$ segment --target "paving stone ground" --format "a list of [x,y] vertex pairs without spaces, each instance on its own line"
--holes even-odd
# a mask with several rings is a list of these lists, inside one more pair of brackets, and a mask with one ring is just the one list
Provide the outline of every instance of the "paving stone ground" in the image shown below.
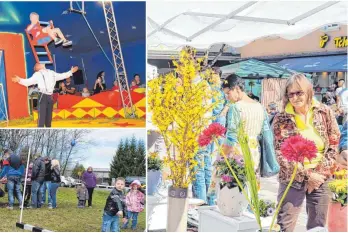
[[[276,202],[279,183],[278,182],[277,177],[273,177],[269,178],[262,178],[261,181],[261,187],[260,196],[262,199],[266,199],[271,200]],[[301,212],[296,225],[295,232],[302,232],[306,231],[307,216],[305,208],[305,203],[302,207]]]

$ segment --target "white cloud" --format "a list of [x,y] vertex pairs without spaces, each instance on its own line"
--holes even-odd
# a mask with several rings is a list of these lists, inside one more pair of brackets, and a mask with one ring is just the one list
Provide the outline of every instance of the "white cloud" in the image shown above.
[[80,154],[85,156],[84,160],[79,162],[86,167],[91,166],[95,168],[108,168],[111,161],[119,143],[121,139],[125,140],[126,138],[130,138],[134,135],[138,139],[143,139],[145,142],[146,133],[146,129],[93,129],[90,133],[83,138],[84,141],[89,141],[93,143],[85,150],[81,150],[76,153],[76,157]]

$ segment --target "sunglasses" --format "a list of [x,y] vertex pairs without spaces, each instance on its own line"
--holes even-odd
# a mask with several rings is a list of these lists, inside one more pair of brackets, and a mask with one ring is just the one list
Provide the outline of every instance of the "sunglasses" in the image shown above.
[[288,98],[290,99],[294,97],[295,96],[301,97],[302,96],[305,94],[303,91],[299,91],[297,92],[292,92],[287,94]]

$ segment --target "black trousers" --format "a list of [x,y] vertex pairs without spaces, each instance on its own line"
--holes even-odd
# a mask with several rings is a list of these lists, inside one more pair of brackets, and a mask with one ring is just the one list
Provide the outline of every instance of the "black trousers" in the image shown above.
[[38,108],[39,112],[38,127],[51,127],[52,118],[53,104],[53,100],[51,95],[43,94],[41,93],[39,96]]
[[30,206],[31,192],[31,186],[32,188],[31,183],[30,185],[26,185],[26,191],[24,195],[25,197],[24,205],[26,206]]
[[92,197],[94,189],[95,188],[87,188],[89,196],[88,202],[88,206],[92,206]]

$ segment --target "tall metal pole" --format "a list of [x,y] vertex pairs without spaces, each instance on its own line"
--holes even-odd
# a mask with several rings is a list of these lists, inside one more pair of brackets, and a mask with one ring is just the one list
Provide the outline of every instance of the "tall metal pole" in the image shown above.
[[113,6],[111,1],[102,1],[105,19],[107,27],[113,59],[116,75],[116,76],[120,90],[121,97],[124,110],[125,114],[125,117],[135,117],[135,112],[133,106],[132,99],[130,93],[126,71],[120,42],[118,32]]
[[27,180],[29,167],[30,159],[30,150],[31,150],[29,147],[28,156],[26,170],[25,176],[24,187],[22,199],[22,202],[21,209],[19,222],[22,223],[23,215],[24,204],[26,189]]

